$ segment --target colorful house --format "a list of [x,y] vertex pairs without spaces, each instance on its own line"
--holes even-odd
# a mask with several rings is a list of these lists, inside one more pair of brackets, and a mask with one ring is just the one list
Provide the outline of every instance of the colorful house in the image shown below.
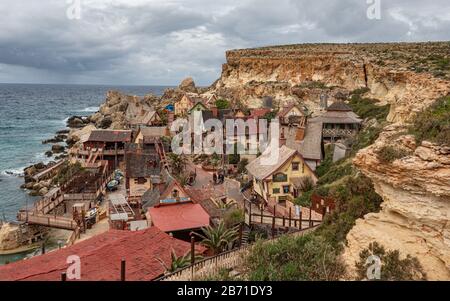
[[247,169],[253,180],[253,190],[267,205],[272,206],[277,205],[278,207],[285,208],[293,207],[293,202],[295,198],[301,195],[303,182],[310,178],[313,184],[317,183],[318,178],[305,161],[301,154],[297,151],[289,148],[284,145],[279,148],[278,156],[271,156],[267,150],[259,157],[247,165]]

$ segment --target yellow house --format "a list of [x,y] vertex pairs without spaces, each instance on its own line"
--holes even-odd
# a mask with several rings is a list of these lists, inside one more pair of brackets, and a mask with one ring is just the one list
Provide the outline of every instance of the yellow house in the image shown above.
[[175,108],[174,112],[176,116],[181,116],[186,115],[189,110],[191,109],[194,104],[190,97],[188,95],[184,95],[181,99],[180,101],[176,102],[174,106]]
[[293,206],[293,200],[297,197],[301,195],[304,183],[310,179],[314,185],[318,179],[315,174],[305,161],[300,153],[283,145],[279,149],[278,157],[272,155],[273,163],[271,157],[267,151],[259,157],[247,165],[247,169],[253,180],[253,189],[269,206],[276,205],[287,208]]

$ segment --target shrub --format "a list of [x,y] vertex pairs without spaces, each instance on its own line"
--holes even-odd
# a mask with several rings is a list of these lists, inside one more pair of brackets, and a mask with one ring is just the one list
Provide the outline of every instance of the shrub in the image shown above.
[[241,174],[246,172],[246,167],[249,163],[249,160],[246,158],[242,158],[240,162],[238,164],[237,171],[240,175]]
[[371,255],[375,255],[379,257],[381,261],[380,278],[379,280],[390,281],[422,280],[426,280],[426,275],[418,259],[408,254],[405,259],[400,259],[400,252],[397,250],[392,250],[386,251],[384,247],[376,242],[369,243],[369,247],[361,251],[359,255],[360,260],[355,264],[357,272],[357,280],[367,280],[367,271],[373,263],[367,260]]
[[420,143],[425,140],[436,143],[450,145],[450,94],[448,96],[438,99],[434,104],[424,111],[418,114],[414,121],[413,125],[410,128],[410,133],[414,135],[418,143]]
[[242,222],[244,222],[245,218],[244,212],[242,209],[238,208],[234,208],[226,212],[223,217],[223,220],[226,228],[231,228],[241,223]]
[[353,94],[350,99],[349,104],[350,106],[357,115],[364,119],[371,119],[375,118],[379,121],[385,121],[390,111],[390,105],[379,106],[375,104],[380,101],[374,99],[364,98],[359,94]]
[[224,99],[218,99],[215,103],[215,104],[218,110],[219,109],[226,109],[230,108],[230,104],[229,101],[228,101]]
[[339,164],[333,165],[329,168],[328,172],[321,177],[318,182],[319,185],[328,184],[335,182],[335,181],[344,177],[348,175],[351,175],[353,171],[353,168],[351,163],[343,163]]
[[383,162],[391,163],[396,160],[405,157],[410,154],[410,151],[408,151],[402,148],[398,148],[390,145],[386,145],[382,147],[382,148],[378,150],[377,155],[379,159]]
[[310,207],[311,205],[311,198],[314,192],[313,191],[310,191],[302,193],[302,195],[295,199],[295,204],[304,207]]
[[249,271],[248,279],[252,281],[259,281],[320,280],[339,280],[345,275],[345,266],[339,255],[331,245],[322,238],[311,234],[300,237],[284,236],[274,242],[270,242],[258,241],[255,245],[247,259],[246,266]]

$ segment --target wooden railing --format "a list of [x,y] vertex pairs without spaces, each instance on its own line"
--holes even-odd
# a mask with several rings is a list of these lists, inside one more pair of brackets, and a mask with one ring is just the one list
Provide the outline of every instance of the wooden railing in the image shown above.
[[[248,245],[229,251],[228,251],[212,257],[204,259],[185,268],[157,279],[154,281],[193,281],[203,279],[209,276],[215,275],[223,269],[232,269],[241,266],[245,263],[245,259],[255,245]],[[302,236],[311,232],[317,229],[317,225],[316,226],[290,233],[285,235],[298,236]],[[267,244],[276,242],[279,237],[265,241],[264,243]]]

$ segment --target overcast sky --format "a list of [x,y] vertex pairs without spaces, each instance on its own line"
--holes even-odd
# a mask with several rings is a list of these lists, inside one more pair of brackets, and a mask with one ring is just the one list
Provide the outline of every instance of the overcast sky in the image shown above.
[[[381,20],[371,19],[367,17],[368,0],[184,0],[0,0],[0,82],[39,83],[95,83],[102,84],[169,85],[178,84],[185,76],[193,76],[198,85],[209,85],[219,77],[226,50],[269,45],[314,42],[364,42],[450,40],[450,0],[381,0]],[[81,1],[81,19],[68,19],[67,10],[73,1]]]

